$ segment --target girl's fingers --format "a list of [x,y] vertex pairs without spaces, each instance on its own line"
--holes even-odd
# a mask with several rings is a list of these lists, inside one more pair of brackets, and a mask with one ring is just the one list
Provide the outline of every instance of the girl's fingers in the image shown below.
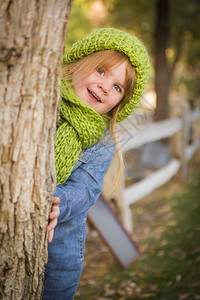
[[57,197],[53,197],[52,204],[52,206],[51,211],[49,215],[49,219],[57,218],[59,216],[60,212],[59,207],[60,199]]
[[52,210],[49,215],[49,219],[51,219],[51,220],[55,218],[59,218],[58,217],[60,213],[59,207],[52,207]]
[[53,197],[53,200],[52,201],[53,205],[59,205],[60,203],[60,198],[58,197]]
[[53,239],[54,231],[55,230],[52,230],[48,232],[48,243],[51,243],[52,239]]
[[56,218],[52,220],[51,220],[48,226],[47,227],[47,231],[49,231],[53,230],[56,226],[58,221],[57,222],[57,218]]
[[61,200],[57,197],[53,197],[52,204],[51,213],[50,211],[49,218],[49,225],[47,226],[48,236],[48,241],[50,244],[52,240],[54,235],[54,229],[56,226],[58,222],[57,219],[60,213],[59,205],[60,201]]

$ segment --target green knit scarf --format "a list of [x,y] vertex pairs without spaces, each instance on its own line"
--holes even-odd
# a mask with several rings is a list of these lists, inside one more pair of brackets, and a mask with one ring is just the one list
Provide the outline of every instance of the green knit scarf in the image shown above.
[[58,128],[56,133],[55,144],[55,159],[57,179],[57,185],[64,183],[67,179],[71,173],[73,167],[78,160],[80,153],[83,149],[88,147],[94,144],[102,138],[104,134],[106,127],[106,123],[103,117],[94,110],[85,104],[76,96],[72,87],[66,87],[66,82],[62,80],[61,86],[61,90],[60,94],[62,98],[60,110],[60,120],[58,124]]

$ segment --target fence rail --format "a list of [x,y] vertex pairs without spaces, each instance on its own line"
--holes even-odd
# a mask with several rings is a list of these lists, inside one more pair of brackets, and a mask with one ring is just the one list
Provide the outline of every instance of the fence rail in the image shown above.
[[[137,148],[147,143],[166,138],[172,138],[172,149],[174,146],[173,153],[173,157],[168,164],[153,173],[147,177],[127,188],[123,188],[122,198],[123,204],[123,224],[130,233],[133,229],[132,224],[132,215],[130,205],[146,196],[168,181],[180,170],[183,177],[185,177],[187,173],[187,164],[194,154],[200,147],[200,136],[199,131],[195,138],[191,141],[191,130],[193,127],[195,122],[200,120],[200,107],[191,112],[187,104],[183,110],[183,114],[181,118],[170,119],[148,124],[135,133],[134,138],[130,139],[127,138],[127,142],[122,147],[122,151],[125,152],[132,149]],[[125,135],[129,133],[128,132],[122,137],[126,139]],[[196,128],[200,128],[199,124]]]
[[[170,120],[165,120],[155,123],[151,123],[147,125],[140,128],[140,129],[141,130],[134,134],[134,138],[133,139],[129,139],[128,142],[123,145],[122,146],[122,151],[125,152],[132,149],[137,148],[147,143],[170,137],[177,132],[181,130],[182,126],[182,122],[181,119],[168,119]],[[126,139],[126,137],[125,136],[122,138]],[[125,135],[128,135],[127,132]]]

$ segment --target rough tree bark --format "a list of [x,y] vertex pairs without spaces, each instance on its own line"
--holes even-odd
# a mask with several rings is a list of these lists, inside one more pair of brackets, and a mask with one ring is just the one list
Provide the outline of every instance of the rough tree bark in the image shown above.
[[155,52],[155,86],[157,102],[157,112],[156,119],[159,120],[166,119],[168,116],[168,103],[169,83],[170,85],[169,76],[169,70],[166,55],[166,51],[168,42],[169,34],[169,0],[157,0],[156,7],[156,18],[157,16],[156,25],[156,34],[155,39],[156,43]]
[[42,291],[44,266],[47,259],[47,247],[46,230],[48,215],[55,187],[54,148],[54,140],[57,114],[59,103],[59,85],[61,69],[61,59],[66,37],[66,31],[73,0],[0,0],[0,217],[0,281],[1,285],[0,289],[1,299],[40,299]]

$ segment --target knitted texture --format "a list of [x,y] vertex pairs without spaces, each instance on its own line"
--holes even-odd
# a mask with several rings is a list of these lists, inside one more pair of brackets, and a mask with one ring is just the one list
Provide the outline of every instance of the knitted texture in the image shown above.
[[73,167],[78,160],[81,150],[90,146],[94,144],[103,137],[106,126],[105,119],[94,110],[82,102],[74,93],[73,88],[69,87],[66,88],[66,82],[62,82],[61,87],[61,96],[62,98],[60,110],[60,120],[58,125],[58,129],[56,133],[55,146],[55,157],[57,180],[57,185],[65,182],[71,173]]
[[83,39],[77,42],[72,46],[70,50],[65,53],[63,57],[63,64],[64,66],[88,55],[94,52],[104,50],[114,50],[125,53],[129,59],[131,63],[135,68],[136,72],[136,83],[134,88],[133,93],[129,100],[124,106],[121,110],[118,115],[117,120],[119,122],[123,120],[129,116],[134,110],[135,106],[137,106],[144,92],[145,85],[148,78],[150,66],[149,60],[149,56],[145,47],[141,41],[133,35],[125,32],[121,30],[113,28],[103,28],[95,31],[90,34]]

